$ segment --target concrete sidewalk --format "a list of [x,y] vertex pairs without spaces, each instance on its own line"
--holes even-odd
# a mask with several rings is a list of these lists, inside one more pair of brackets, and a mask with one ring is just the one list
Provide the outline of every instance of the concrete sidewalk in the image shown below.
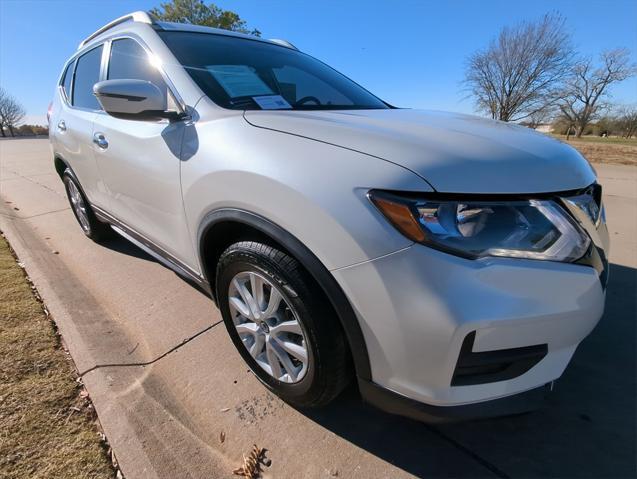
[[54,170],[47,140],[0,141],[0,225],[47,304],[82,375],[126,478],[167,477],[230,477],[254,443],[267,449],[272,463],[265,477],[529,477],[626,477],[635,475],[635,339],[637,256],[637,168],[596,165],[604,185],[613,247],[607,312],[599,326],[583,344],[544,409],[531,415],[439,427],[434,427],[391,416],[363,405],[353,387],[327,409],[312,412],[295,410],[267,392],[248,371],[228,338],[213,302],[122,238],[100,247],[84,237],[68,206],[63,187]]

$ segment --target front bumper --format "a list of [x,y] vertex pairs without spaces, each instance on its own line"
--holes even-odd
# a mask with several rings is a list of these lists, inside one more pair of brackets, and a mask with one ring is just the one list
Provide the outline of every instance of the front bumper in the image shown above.
[[[402,398],[424,404],[420,407],[439,406],[444,409],[495,400],[530,391],[552,382],[562,374],[578,345],[592,330],[602,315],[605,295],[598,270],[588,265],[501,258],[463,259],[419,245],[414,246],[372,261],[333,271],[335,277],[347,295],[358,316],[368,349],[373,383],[361,386],[362,393],[386,389],[382,402],[370,397],[371,402],[384,404],[387,410],[388,397]],[[486,382],[452,384],[463,344],[469,334],[475,334],[470,352],[477,353],[545,345],[545,354],[520,374],[505,379],[491,378]],[[514,412],[504,407],[502,414]]]
[[453,406],[434,406],[419,402],[386,389],[371,382],[359,379],[358,383],[361,394],[367,402],[387,412],[429,423],[444,423],[455,422],[509,415],[520,414],[538,409],[543,404],[545,399],[552,388],[552,383],[517,394],[487,401]]

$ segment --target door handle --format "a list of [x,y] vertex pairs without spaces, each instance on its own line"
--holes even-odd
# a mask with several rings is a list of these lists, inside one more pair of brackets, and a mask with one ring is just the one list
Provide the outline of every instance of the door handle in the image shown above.
[[57,126],[57,127],[59,131],[64,132],[67,130],[66,124],[65,124],[64,120],[60,120]]
[[93,139],[93,143],[95,143],[100,149],[104,149],[108,148],[108,142],[106,139],[105,135],[102,133],[98,132],[94,134]]

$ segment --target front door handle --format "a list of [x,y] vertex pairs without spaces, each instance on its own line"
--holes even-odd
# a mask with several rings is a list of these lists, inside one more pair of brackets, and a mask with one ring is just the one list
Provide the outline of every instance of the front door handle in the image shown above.
[[108,142],[106,139],[105,135],[102,133],[98,132],[94,134],[93,141],[100,149],[104,149],[108,148]]
[[65,132],[67,129],[66,125],[64,121],[65,120],[60,120],[57,126],[58,130],[62,132]]

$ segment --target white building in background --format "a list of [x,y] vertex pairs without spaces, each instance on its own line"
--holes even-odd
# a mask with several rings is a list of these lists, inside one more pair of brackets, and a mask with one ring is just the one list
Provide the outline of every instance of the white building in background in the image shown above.
[[552,129],[552,125],[550,124],[540,124],[534,129],[537,131],[544,133],[551,133]]

